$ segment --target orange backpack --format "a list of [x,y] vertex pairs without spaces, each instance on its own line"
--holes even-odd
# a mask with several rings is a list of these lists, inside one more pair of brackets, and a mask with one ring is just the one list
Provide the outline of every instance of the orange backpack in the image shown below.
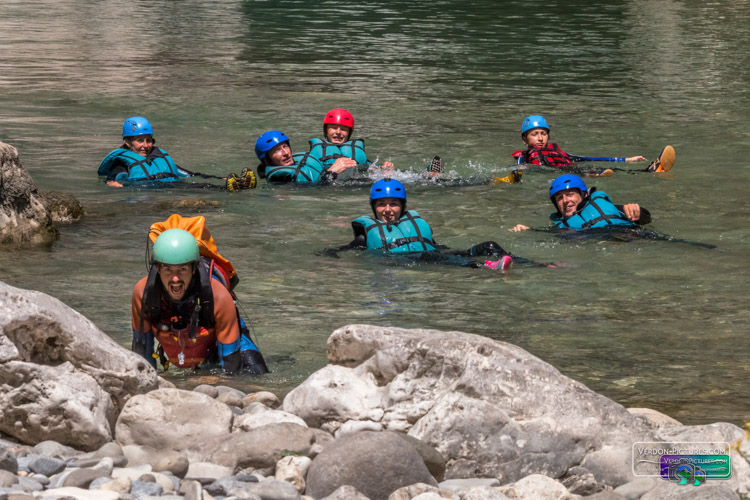
[[205,217],[201,216],[191,217],[183,217],[178,214],[173,214],[165,221],[152,224],[149,233],[149,238],[153,244],[159,235],[163,232],[169,229],[182,229],[191,233],[196,239],[198,243],[200,255],[207,258],[214,260],[216,265],[223,273],[229,286],[231,292],[240,280],[231,262],[220,255],[215,242],[206,226],[206,222]]

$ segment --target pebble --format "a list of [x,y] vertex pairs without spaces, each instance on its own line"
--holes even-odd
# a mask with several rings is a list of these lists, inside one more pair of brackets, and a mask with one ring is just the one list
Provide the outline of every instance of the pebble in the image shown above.
[[48,456],[32,454],[25,457],[21,457],[18,462],[19,466],[19,469],[24,468],[32,472],[42,474],[49,477],[64,471],[67,463],[62,460]]
[[8,471],[14,474],[18,473],[18,462],[14,454],[9,449],[4,447],[0,447],[0,470]]
[[232,407],[240,408],[243,404],[243,400],[244,394],[242,393],[238,394],[234,392],[226,391],[228,392],[220,392],[216,399],[216,400]]
[[22,489],[27,492],[39,491],[43,491],[45,486],[50,481],[46,480],[46,484],[37,478],[46,479],[44,476],[32,477],[24,477],[18,476],[18,487]]
[[19,479],[17,475],[9,471],[4,470],[0,470],[0,488],[9,488],[19,483]]
[[228,386],[218,385],[216,388],[218,392],[217,398],[223,394],[230,393],[238,396],[240,401],[247,395],[245,393],[237,389]]
[[61,487],[69,487],[88,488],[93,481],[99,478],[108,477],[110,472],[105,469],[86,468],[82,469],[78,468],[71,471],[63,481]]
[[449,479],[438,484],[439,488],[454,491],[466,490],[475,487],[491,487],[500,486],[500,480],[493,478],[471,478],[467,479]]
[[201,393],[206,395],[212,398],[216,398],[218,395],[218,390],[215,386],[202,384],[195,387],[193,391]]
[[195,462],[190,464],[189,470],[186,475],[186,478],[197,479],[202,481],[201,478],[213,478],[213,480],[232,475],[233,470],[230,468],[207,462]]
[[163,458],[154,465],[153,470],[159,472],[169,472],[179,478],[184,478],[188,471],[190,463],[187,458],[181,455]]
[[57,458],[71,458],[82,454],[82,452],[70,447],[57,442],[55,441],[47,440],[36,444],[33,448],[33,453],[40,455]]
[[15,492],[17,493],[9,493],[7,496],[7,500],[35,500],[35,497],[33,495],[25,493]]
[[198,481],[192,480],[186,480],[181,483],[179,490],[179,493],[183,495],[185,500],[202,500],[202,495],[203,487]]
[[242,473],[235,475],[235,478],[240,481],[247,482],[255,482],[255,483],[259,482],[264,479],[263,477],[256,474],[249,474]]
[[249,394],[243,398],[243,407],[247,407],[253,403],[259,402],[272,409],[278,408],[281,404],[279,398],[274,394],[270,392],[266,391],[261,391]]
[[[108,490],[120,493],[129,493],[131,489],[131,480],[126,477],[122,477],[117,479],[107,478],[102,478],[98,479],[90,485],[90,489],[101,489]],[[98,483],[95,488],[94,483]],[[101,484],[97,482],[102,481]]]
[[150,495],[159,496],[163,494],[163,489],[161,485],[155,482],[148,482],[136,480],[131,482],[131,489],[130,493],[136,498],[141,498],[141,497]]
[[301,496],[293,484],[273,479],[268,479],[257,484],[248,483],[252,488],[251,492],[255,493],[263,499],[286,500],[301,500]]

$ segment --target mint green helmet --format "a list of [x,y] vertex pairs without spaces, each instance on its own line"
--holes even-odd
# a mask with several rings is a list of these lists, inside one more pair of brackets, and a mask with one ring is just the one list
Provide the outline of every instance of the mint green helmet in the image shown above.
[[199,246],[194,236],[188,231],[181,229],[170,229],[161,233],[157,238],[153,246],[153,258],[154,262],[172,265],[178,265],[198,261],[200,258]]

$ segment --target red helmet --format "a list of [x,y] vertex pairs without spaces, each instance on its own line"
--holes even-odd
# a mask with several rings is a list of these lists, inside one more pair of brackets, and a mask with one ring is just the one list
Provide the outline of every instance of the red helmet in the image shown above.
[[324,137],[326,133],[326,124],[337,124],[349,127],[351,129],[350,134],[350,139],[354,129],[354,120],[353,115],[346,110],[341,108],[337,108],[329,111],[326,115],[324,121]]

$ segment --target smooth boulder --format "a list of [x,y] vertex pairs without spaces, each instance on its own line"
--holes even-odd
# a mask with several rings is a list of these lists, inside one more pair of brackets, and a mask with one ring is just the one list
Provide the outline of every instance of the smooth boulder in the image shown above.
[[214,442],[227,436],[231,431],[233,414],[228,406],[202,393],[177,389],[158,389],[147,394],[135,396],[130,399],[120,414],[115,427],[116,440],[129,460],[130,465],[142,463],[155,463],[163,458],[171,458],[178,454],[182,454],[191,461],[200,461],[204,454],[204,450]]
[[238,432],[227,435],[206,445],[205,461],[224,466],[236,471],[249,468],[260,469],[273,468],[285,454],[290,453],[313,457],[334,438],[331,435],[318,429],[312,429],[288,422],[267,425],[244,432]]
[[431,475],[418,452],[406,440],[392,432],[374,432],[366,431],[347,434],[327,445],[313,461],[307,473],[307,485],[306,494],[316,498],[328,496],[344,485],[350,485],[372,500],[387,500],[390,494],[400,488],[417,483],[423,483],[437,487],[437,482]]

